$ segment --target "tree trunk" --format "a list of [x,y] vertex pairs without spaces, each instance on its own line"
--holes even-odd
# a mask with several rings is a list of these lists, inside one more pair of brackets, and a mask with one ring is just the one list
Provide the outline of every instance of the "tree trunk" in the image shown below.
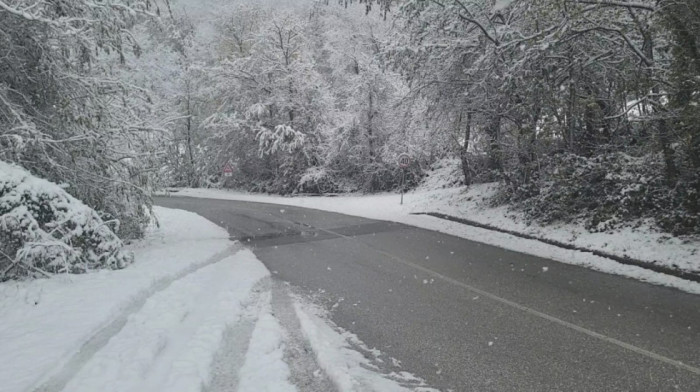
[[188,175],[188,186],[193,187],[197,187],[195,176],[195,162],[193,150],[192,125],[191,95],[190,84],[188,80],[186,87],[186,111],[187,115],[186,120],[186,135],[187,151],[189,160]]
[[[470,143],[472,114],[470,111],[467,115],[466,124],[464,128],[464,141],[460,148],[460,154],[462,171],[464,176],[464,184],[468,186],[472,184],[472,174],[471,169],[469,165],[469,159],[468,152]],[[460,112],[458,127],[461,127],[462,121],[462,115]]]
[[677,168],[675,164],[674,152],[670,145],[668,125],[667,121],[663,118],[658,120],[657,125],[657,140],[663,156],[665,167],[666,175],[668,183],[672,185],[675,184],[678,174]]
[[368,145],[370,161],[373,162],[375,161],[374,133],[373,127],[374,111],[374,101],[371,86],[368,93],[368,100],[369,104],[367,121],[368,119],[367,128]]
[[576,116],[575,112],[576,108],[576,84],[575,77],[572,70],[570,73],[569,98],[568,100],[566,120],[566,134],[565,138],[568,151],[572,152],[576,152],[576,138],[575,136],[576,132],[575,128],[576,122],[575,120]]
[[489,149],[490,147],[489,156],[489,165],[491,169],[496,170],[500,173],[504,174],[502,158],[502,152],[500,144],[500,135],[501,119],[499,115],[495,115],[490,121],[487,127],[487,134],[489,138]]
[[[669,184],[675,184],[678,175],[678,171],[675,162],[674,152],[671,146],[668,123],[665,117],[667,113],[666,109],[657,105],[652,105],[653,113],[656,118],[655,133],[655,138],[659,148],[662,153],[665,166],[666,179]],[[640,27],[644,42],[642,47],[644,54],[649,61],[646,65],[646,72],[649,83],[652,83],[652,94],[656,97],[660,95],[660,90],[658,86],[654,81],[654,41],[651,29],[648,25]]]

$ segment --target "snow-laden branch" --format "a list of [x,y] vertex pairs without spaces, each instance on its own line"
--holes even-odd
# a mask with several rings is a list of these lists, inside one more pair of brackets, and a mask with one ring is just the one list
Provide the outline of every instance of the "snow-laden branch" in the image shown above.
[[597,26],[582,30],[570,30],[576,34],[584,34],[593,31],[602,31],[612,33],[614,33],[619,36],[624,40],[627,45],[634,53],[644,64],[646,67],[650,67],[654,65],[654,62],[645,55],[632,41],[622,30],[618,29],[600,26]]
[[[0,1],[0,9],[4,10],[14,15],[22,18],[29,21],[36,21],[53,25],[56,25],[56,22],[54,20],[43,18],[31,13],[11,7],[7,4],[1,0]],[[33,6],[35,6],[39,3],[37,3]]]
[[656,7],[653,5],[645,3],[637,2],[613,1],[609,0],[569,0],[570,2],[589,5],[597,5],[611,7],[620,7],[640,9],[648,11],[656,11]]
[[460,12],[458,15],[462,20],[466,21],[475,25],[481,30],[485,37],[492,42],[497,46],[501,45],[500,44],[499,40],[488,31],[484,25],[475,18],[471,16],[472,14],[463,2],[459,0],[452,0],[459,5],[466,14]]

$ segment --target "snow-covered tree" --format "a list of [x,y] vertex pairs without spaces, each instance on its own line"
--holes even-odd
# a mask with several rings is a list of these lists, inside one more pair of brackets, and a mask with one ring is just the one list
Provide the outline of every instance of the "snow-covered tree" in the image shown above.
[[120,70],[129,58],[141,55],[142,49],[131,33],[136,24],[156,19],[162,5],[152,0],[112,1],[105,4],[82,0],[69,0],[57,2],[39,2],[27,0],[1,0],[0,6],[0,159],[15,162],[53,181],[68,184],[68,191],[97,210],[109,220],[120,219],[119,233],[127,237],[138,236],[146,219],[142,205],[149,203],[146,190],[152,165],[154,131],[163,130],[162,125],[151,111],[152,104],[147,90],[120,76]]
[[[679,115],[692,105],[692,82],[672,83],[674,65],[686,76],[696,39],[691,33],[694,25],[679,14],[694,15],[693,2],[661,1],[474,1],[451,0],[438,2],[410,0],[401,5],[401,30],[387,54],[388,59],[410,80],[413,96],[430,100],[429,112],[443,115],[426,117],[434,119],[433,126],[449,128],[451,123],[462,153],[466,182],[475,175],[473,165],[486,157],[486,167],[506,183],[507,193],[519,200],[540,196],[554,188],[541,189],[560,173],[560,166],[583,162],[565,156],[579,156],[592,161],[629,163],[615,154],[620,151],[639,157],[645,156],[661,180],[654,185],[670,190],[671,197],[656,202],[655,211],[675,210],[693,218],[675,219],[676,224],[697,231],[698,206],[691,194],[697,193],[696,176],[685,168],[690,162],[686,140],[693,140],[692,131],[681,137]],[[596,178],[578,177],[577,181],[589,189],[588,196],[595,197]],[[606,197],[614,201],[624,196],[625,183],[619,182]],[[664,27],[670,20],[679,28],[675,30]],[[589,206],[596,211],[602,203],[590,202]],[[673,59],[684,52],[685,60]],[[562,153],[563,159],[549,159]]]
[[[213,147],[219,151],[217,155],[226,156],[221,163],[231,160],[260,160],[259,170],[247,173],[250,179],[268,184],[270,190],[292,192],[305,168],[315,165],[319,160],[317,147],[323,137],[322,133],[331,110],[327,87],[316,70],[309,52],[307,21],[301,16],[289,11],[268,11],[267,18],[257,18],[264,10],[249,7],[246,12],[253,14],[252,19],[260,19],[260,24],[255,28],[248,26],[244,29],[246,35],[236,33],[241,29],[228,25],[224,25],[223,34],[237,34],[233,41],[247,42],[249,49],[241,51],[238,44],[214,70],[217,92],[216,100],[221,103],[215,112],[206,122],[210,130],[215,132]],[[255,139],[257,148],[250,152],[251,138]],[[221,137],[230,141],[221,143]]]

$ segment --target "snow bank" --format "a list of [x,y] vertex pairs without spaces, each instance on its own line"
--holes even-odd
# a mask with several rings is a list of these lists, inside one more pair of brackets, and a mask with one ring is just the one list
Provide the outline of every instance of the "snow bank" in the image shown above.
[[649,283],[671,287],[692,293],[700,294],[700,284],[633,266],[624,265],[611,260],[584,252],[569,250],[537,241],[448,221],[430,216],[412,215],[417,212],[439,212],[513,230],[537,234],[580,246],[651,262],[655,260],[671,267],[681,267],[689,271],[700,271],[700,243],[696,241],[687,242],[642,228],[614,233],[588,233],[581,227],[563,225],[547,227],[529,226],[504,208],[490,208],[483,201],[494,189],[495,184],[482,184],[470,188],[454,187],[429,191],[423,188],[404,196],[404,205],[399,204],[400,198],[399,194],[349,195],[334,197],[284,197],[211,189],[183,189],[169,195],[271,203],[303,207],[348,214],[367,218],[397,222],[457,236],[475,241],[574,265],[578,265],[604,272],[638,279]]
[[134,259],[132,254],[122,250],[123,243],[97,213],[54,183],[35,177],[21,167],[0,161],[0,280],[4,280],[29,275],[66,272],[86,272],[90,270],[102,268],[120,269],[131,263]]
[[155,212],[160,222],[160,227],[151,227],[144,240],[128,248],[135,253],[135,263],[126,269],[114,271],[105,270],[79,275],[62,275],[49,279],[21,282],[0,282],[0,364],[0,383],[4,392],[17,392],[33,389],[64,372],[71,372],[69,361],[81,351],[86,352],[91,339],[116,319],[127,316],[128,309],[174,279],[200,266],[217,259],[217,255],[230,250],[231,243],[225,230],[193,213],[156,207]]

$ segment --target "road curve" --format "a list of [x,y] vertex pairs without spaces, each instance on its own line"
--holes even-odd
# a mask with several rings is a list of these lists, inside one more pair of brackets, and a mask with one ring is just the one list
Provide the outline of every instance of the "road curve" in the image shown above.
[[494,247],[415,227],[304,208],[257,203],[177,197],[155,199],[156,204],[195,212],[228,229],[232,237],[246,243],[277,278],[310,293],[322,293],[336,324],[352,332],[367,344],[400,361],[402,368],[426,379],[431,385],[442,390],[467,391],[700,391],[700,297],[695,295]]

